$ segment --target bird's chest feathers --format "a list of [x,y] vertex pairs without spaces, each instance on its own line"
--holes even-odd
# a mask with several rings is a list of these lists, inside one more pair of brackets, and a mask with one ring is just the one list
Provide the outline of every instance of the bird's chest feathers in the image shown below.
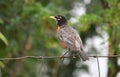
[[57,32],[61,31],[60,30],[60,26],[57,27]]
[[58,33],[62,31],[62,33],[68,31],[67,28],[68,30],[67,26],[59,26],[58,24],[57,31]]

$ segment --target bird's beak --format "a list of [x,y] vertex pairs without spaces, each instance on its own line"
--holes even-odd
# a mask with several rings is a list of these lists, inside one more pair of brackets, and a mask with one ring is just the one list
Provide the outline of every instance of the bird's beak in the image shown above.
[[55,20],[56,22],[56,20],[55,16],[50,16],[50,18]]

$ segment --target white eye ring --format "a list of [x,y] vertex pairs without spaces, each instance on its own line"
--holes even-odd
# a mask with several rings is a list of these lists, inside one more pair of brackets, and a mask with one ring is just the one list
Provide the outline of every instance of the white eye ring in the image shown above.
[[56,19],[59,20],[61,19]]

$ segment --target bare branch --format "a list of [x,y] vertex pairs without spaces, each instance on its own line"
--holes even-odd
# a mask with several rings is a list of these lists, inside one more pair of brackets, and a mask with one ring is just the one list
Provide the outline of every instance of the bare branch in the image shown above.
[[96,57],[97,59],[98,69],[99,77],[101,77],[100,74],[100,66],[98,57]]
[[[0,58],[0,61],[5,60],[14,60],[27,59],[31,59],[29,58],[34,59],[55,59],[68,58],[72,58],[74,56],[63,56],[65,57],[58,56],[48,56],[50,57],[46,56],[23,56],[23,57],[9,58]],[[116,55],[102,56],[98,56],[94,55],[92,56],[88,56],[91,57],[96,58],[97,57],[101,58],[105,58],[112,57],[110,58],[120,57],[120,55]]]

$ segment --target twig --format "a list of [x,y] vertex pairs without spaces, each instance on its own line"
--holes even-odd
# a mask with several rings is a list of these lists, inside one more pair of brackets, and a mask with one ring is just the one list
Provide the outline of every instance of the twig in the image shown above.
[[101,77],[100,74],[100,68],[98,56],[97,58],[96,56],[98,68],[99,77]]
[[103,58],[107,58],[110,57],[108,58],[120,57],[120,55],[114,55],[102,56],[98,56],[94,55],[92,56],[88,56],[91,57],[96,57],[94,58],[98,57],[101,58],[99,57]]
[[65,57],[57,56],[52,56],[48,57],[42,56],[24,56],[22,57],[10,58],[0,58],[0,61],[5,60],[14,60],[27,59],[31,58],[34,59],[55,59],[58,58],[56,59],[63,58],[70,58],[70,56],[63,56]]
[[2,72],[0,67],[0,77],[2,77]]
[[[7,60],[14,60],[27,59],[31,59],[29,58],[34,59],[56,59],[67,58],[74,57],[72,56],[63,56],[65,57],[57,56],[48,56],[50,57],[46,56],[21,56],[23,57],[10,58],[0,58],[0,61]],[[94,56],[88,56],[91,57],[97,58],[96,57],[102,58],[106,58],[111,57],[112,58],[116,57],[120,57],[120,55],[114,55],[104,56],[100,56],[92,55]]]
[[[71,57],[73,58],[73,56],[49,56],[49,57],[48,56],[22,56],[22,57],[16,57],[16,58],[0,58],[0,61],[4,61],[4,60],[21,60],[21,59],[61,59],[61,58],[71,58]],[[97,56],[98,55],[88,56],[89,57],[97,58],[97,64],[98,64],[98,72],[99,72],[99,77],[100,77],[100,65],[99,65],[99,59],[98,58],[109,58],[110,57],[110,58],[120,57],[120,55],[109,55],[109,56]],[[3,76],[1,75],[0,77]],[[1,72],[0,73],[1,74]],[[0,70],[1,71],[1,70]]]

